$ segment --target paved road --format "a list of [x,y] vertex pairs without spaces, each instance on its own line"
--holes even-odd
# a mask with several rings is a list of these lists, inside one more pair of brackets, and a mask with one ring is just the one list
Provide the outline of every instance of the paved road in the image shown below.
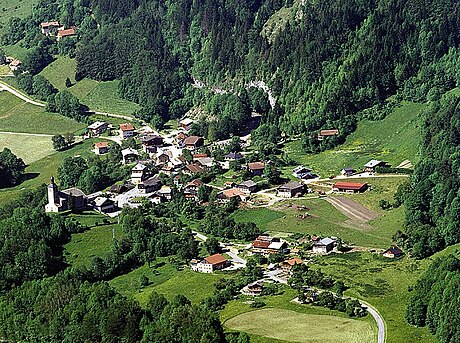
[[377,323],[378,329],[378,338],[377,342],[380,343],[384,343],[385,341],[385,324],[383,319],[377,311],[369,304],[360,300],[359,300],[361,303],[366,309],[374,318]]
[[1,81],[0,82],[0,90],[4,90],[7,91],[23,100],[26,102],[37,106],[44,107],[46,106],[46,104],[39,102],[33,100],[28,97],[22,93],[14,89],[7,84]]
[[245,266],[247,264],[247,260],[246,260],[242,258],[236,254],[230,251],[225,252],[232,258],[233,262],[238,263],[239,263]]
[[135,120],[135,118],[131,116],[125,115],[116,114],[104,112],[94,111],[89,111],[95,114],[100,115],[101,115],[118,118],[125,119],[130,121]]

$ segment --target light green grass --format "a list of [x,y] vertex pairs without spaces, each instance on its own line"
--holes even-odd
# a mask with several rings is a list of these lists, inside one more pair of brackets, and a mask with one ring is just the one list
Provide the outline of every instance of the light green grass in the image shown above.
[[7,92],[0,92],[0,131],[9,132],[31,133],[42,134],[62,134],[68,132],[74,132],[85,127],[85,125],[77,122],[72,119],[53,113],[46,112],[44,108],[24,102],[24,101]]
[[[365,163],[372,159],[379,159],[387,162],[395,167],[408,158],[414,165],[419,159],[418,149],[420,138],[419,126],[421,121],[421,113],[427,105],[407,102],[403,102],[401,106],[397,108],[382,121],[371,121],[365,120],[360,122],[355,132],[348,136],[344,144],[334,149],[317,154],[306,154],[302,148],[299,140],[287,143],[285,149],[289,156],[299,164],[307,165],[324,177],[338,174],[343,167],[352,167],[358,170],[362,170]],[[284,170],[288,175],[291,168],[285,168]]]
[[[77,82],[75,81],[76,61],[68,57],[63,56],[59,56],[56,60],[45,68],[40,74],[46,78],[59,90],[67,90],[80,99],[81,102],[86,105],[92,110],[103,112],[122,114],[131,114],[136,110],[141,107],[133,102],[121,99],[118,95],[118,87],[119,81],[114,81],[100,82],[92,80],[86,78]],[[65,82],[68,77],[71,81],[73,85],[67,89]]]
[[5,52],[7,56],[11,56],[22,61],[24,60],[28,52],[28,49],[22,46],[21,47],[21,42],[16,43],[18,44],[4,46],[2,47]]
[[266,337],[288,341],[303,342],[326,342],[331,343],[374,342],[374,333],[372,327],[367,323],[361,321],[332,316],[317,315],[301,313],[289,310],[276,308],[268,308],[241,314],[226,321],[225,325],[230,329],[252,333]]
[[5,64],[6,65],[0,65],[0,76],[2,76],[7,75],[11,73],[11,70],[9,66]]
[[51,137],[41,136],[31,136],[14,134],[10,134],[0,133],[0,151],[6,147],[10,149],[15,155],[23,159],[26,164],[29,164],[36,161],[41,159],[53,153],[54,151],[51,140]]
[[[8,22],[11,17],[16,17],[23,18],[32,13],[33,6],[39,1],[37,0],[2,0],[0,3],[0,25],[6,27]],[[0,29],[0,34],[2,31]]]

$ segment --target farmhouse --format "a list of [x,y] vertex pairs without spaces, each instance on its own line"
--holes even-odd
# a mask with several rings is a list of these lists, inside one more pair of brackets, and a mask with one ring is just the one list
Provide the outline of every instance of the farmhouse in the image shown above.
[[330,129],[326,130],[321,130],[318,135],[318,140],[323,140],[325,136],[326,137],[330,137],[337,136],[339,134],[339,130],[337,129]]
[[394,246],[386,250],[382,253],[382,256],[389,258],[395,258],[399,257],[403,255],[403,251],[397,247]]
[[107,122],[96,121],[88,126],[88,130],[93,136],[97,136],[103,133],[107,130],[109,125],[108,124]]
[[364,192],[368,187],[367,183],[349,182],[336,182],[333,187],[333,191],[338,192],[357,193]]
[[234,198],[239,202],[240,201],[244,202],[248,200],[249,196],[238,189],[236,188],[230,188],[232,189],[228,189],[224,190],[217,195],[217,198],[220,202],[225,203],[229,201]]
[[68,210],[79,212],[85,209],[87,205],[87,198],[85,194],[80,190],[76,188],[70,188],[59,192],[57,185],[55,184],[54,177],[51,177],[50,183],[47,188],[48,190],[48,204],[45,205],[45,212],[49,213],[51,212],[55,213]]
[[341,170],[341,175],[344,176],[350,176],[354,173],[354,169],[350,167],[346,167]]
[[318,253],[327,253],[333,250],[334,246],[335,246],[336,240],[335,240],[331,238],[324,238],[314,243],[313,248],[313,252]]
[[246,180],[248,181],[244,181],[239,184],[238,183],[237,189],[246,194],[250,194],[257,190],[257,183],[251,180]]
[[101,142],[95,143],[95,150],[94,150],[97,155],[101,155],[107,153],[109,150],[109,143],[105,141],[103,142]]
[[121,151],[122,155],[123,163],[126,164],[135,161],[137,161],[139,155],[136,149],[128,148]]
[[185,138],[184,143],[185,148],[189,150],[194,150],[204,145],[204,140],[202,137],[196,136],[192,136]]
[[179,126],[183,128],[183,129],[187,131],[190,130],[190,129],[194,122],[192,119],[188,118],[185,118],[179,122]]
[[386,162],[381,161],[377,160],[372,160],[370,161],[364,165],[365,171],[368,172],[375,172],[376,168],[379,167],[384,167],[386,166]]
[[140,140],[142,144],[142,148],[143,152],[151,154],[153,154],[157,152],[157,148],[162,146],[163,144],[163,139],[161,136],[150,134],[145,134],[140,137]]
[[146,177],[147,172],[146,168],[147,168],[144,164],[138,163],[132,168],[131,173],[131,180],[132,184],[137,185],[143,181]]
[[284,261],[280,263],[281,269],[286,272],[291,272],[292,267],[298,264],[303,264],[303,262],[300,258],[296,257]]
[[57,37],[58,42],[61,39],[65,37],[69,37],[74,36],[76,35],[75,28],[68,28],[70,29],[66,29],[58,30]]
[[22,62],[21,61],[17,59],[13,59],[9,64],[10,69],[13,71],[19,70],[18,69],[22,64]]
[[278,239],[275,239],[271,237],[263,235],[261,235],[255,239],[252,245],[251,251],[254,253],[268,254],[281,252],[285,252],[287,248],[287,243],[282,241]]
[[145,194],[152,193],[160,189],[161,185],[161,181],[159,177],[155,176],[150,178],[143,180],[137,185],[138,191],[141,194]]
[[114,211],[116,207],[115,206],[115,202],[112,200],[105,197],[99,196],[92,202],[93,208],[97,211],[101,213],[109,213]]
[[251,283],[245,286],[241,291],[242,294],[248,296],[258,296],[262,294],[264,284],[263,280],[258,280],[256,281]]
[[306,190],[306,186],[304,184],[297,181],[292,181],[288,183],[281,186],[277,189],[277,195],[281,197],[288,198],[296,197],[305,194]]
[[230,153],[224,156],[225,161],[237,161],[243,159],[243,155],[239,153],[234,152],[230,152]]
[[220,254],[216,254],[209,256],[204,259],[200,261],[196,260],[192,260],[191,263],[191,267],[193,271],[195,271],[203,273],[212,273],[213,271],[222,269],[228,266],[230,263],[229,261],[225,259],[225,257]]
[[134,127],[132,124],[128,123],[124,123],[119,125],[120,129],[120,135],[122,139],[125,139],[133,136],[134,134]]
[[53,21],[51,22],[42,22],[40,25],[41,30],[42,34],[46,35],[47,36],[55,35],[55,33],[61,26],[58,21]]
[[247,164],[249,165],[247,166],[248,170],[253,174],[251,175],[256,175],[260,176],[263,175],[265,167],[265,162],[252,162]]
[[292,171],[293,176],[297,177],[301,179],[309,179],[314,178],[314,175],[312,173],[311,169],[307,168],[303,166],[299,166],[295,168]]

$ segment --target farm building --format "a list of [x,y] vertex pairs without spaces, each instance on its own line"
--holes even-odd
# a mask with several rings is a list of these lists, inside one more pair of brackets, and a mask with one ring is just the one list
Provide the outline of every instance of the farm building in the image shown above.
[[338,182],[333,185],[333,191],[338,192],[357,193],[364,192],[368,187],[367,183],[349,182]]
[[386,162],[381,161],[377,160],[372,160],[370,161],[364,165],[364,170],[367,172],[375,172],[375,169],[378,167],[384,167],[386,166]]
[[230,263],[223,255],[219,254],[215,254],[210,256],[209,256],[202,260],[201,261],[197,260],[191,260],[191,266],[192,270],[203,273],[211,273],[217,270],[223,269],[223,268],[227,267]]
[[58,42],[61,39],[65,37],[69,37],[77,35],[76,34],[75,28],[68,28],[70,29],[66,29],[58,30],[57,37]]
[[186,138],[185,137],[184,144],[185,148],[189,150],[194,150],[204,145],[204,138],[197,136],[191,136]]
[[325,136],[326,137],[330,137],[337,136],[339,134],[339,130],[337,129],[330,129],[326,130],[321,130],[318,135],[318,140],[323,140]]
[[279,187],[277,190],[277,195],[281,197],[288,198],[290,198],[303,195],[306,191],[306,186],[303,184],[297,181],[293,181]]
[[190,130],[190,129],[194,122],[192,119],[188,118],[185,118],[179,122],[179,126],[183,128],[183,129],[187,131]]
[[109,143],[105,141],[103,142],[101,142],[95,143],[95,150],[94,150],[97,155],[101,155],[107,153],[109,150]]
[[355,172],[353,168],[349,167],[348,167],[341,169],[341,175],[344,176],[350,176]]
[[290,272],[293,266],[294,266],[298,264],[303,264],[303,260],[297,257],[295,257],[284,261],[280,263],[281,269],[286,272]]
[[257,183],[251,180],[246,180],[248,181],[244,181],[237,185],[237,188],[242,192],[246,194],[250,194],[255,191],[256,191],[257,187]]
[[115,206],[115,202],[112,200],[102,196],[98,196],[92,203],[94,210],[95,210],[101,213],[109,213],[114,211],[116,207]]
[[394,246],[386,250],[382,253],[382,256],[389,258],[395,258],[399,257],[403,255],[403,251],[397,247]]
[[336,240],[333,239],[328,237],[329,238],[324,238],[314,243],[313,248],[313,252],[318,253],[327,253],[333,250],[334,246],[335,246]]
[[238,202],[240,201],[244,202],[248,200],[249,196],[249,195],[244,193],[237,188],[230,188],[232,189],[228,189],[224,190],[217,195],[217,199],[221,202],[224,203],[228,202],[232,199],[235,198]]
[[250,162],[252,163],[248,163],[247,167],[248,169],[252,174],[252,175],[256,175],[260,176],[263,175],[265,168],[265,162]]
[[287,248],[287,243],[278,239],[275,239],[271,237],[263,235],[259,235],[254,241],[252,245],[251,251],[254,253],[269,254],[281,252],[285,252]]

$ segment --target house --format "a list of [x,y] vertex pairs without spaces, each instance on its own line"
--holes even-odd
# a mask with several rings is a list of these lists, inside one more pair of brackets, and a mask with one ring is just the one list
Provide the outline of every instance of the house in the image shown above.
[[173,191],[171,187],[164,185],[157,191],[157,195],[158,194],[166,200],[169,201],[172,199]]
[[55,184],[54,177],[51,177],[50,183],[47,188],[48,192],[48,204],[45,205],[45,212],[50,213],[55,213],[64,211],[69,210],[78,212],[84,210],[87,206],[87,198],[85,194],[80,190],[76,188],[70,188],[59,192],[57,185]]
[[141,181],[141,182],[137,184],[138,192],[141,194],[147,194],[152,193],[159,190],[161,187],[161,181],[159,177],[156,176],[149,178]]
[[184,147],[189,150],[194,150],[204,145],[204,138],[197,136],[191,136],[184,139]]
[[226,181],[224,185],[225,190],[226,189],[231,188],[233,188],[237,185],[232,181]]
[[201,158],[207,158],[208,156],[207,154],[203,153],[201,154],[193,154],[192,159],[194,162],[200,159]]
[[188,135],[182,132],[180,132],[176,137],[176,142],[178,143],[179,147],[183,147],[183,143],[188,136]]
[[154,154],[157,152],[157,148],[163,146],[163,139],[161,136],[150,134],[145,134],[140,137],[141,145],[142,143],[142,148],[143,152],[150,154]]
[[257,183],[251,180],[246,180],[248,181],[244,181],[237,185],[237,189],[246,194],[250,194],[257,190]]
[[109,143],[105,141],[101,142],[95,143],[95,148],[94,150],[97,155],[101,155],[107,153],[109,150]]
[[318,253],[327,253],[333,250],[334,247],[336,242],[334,239],[330,238],[324,238],[314,243],[313,248],[313,252]]
[[263,162],[252,162],[247,164],[249,165],[247,166],[248,170],[253,174],[251,175],[256,175],[260,176],[263,175],[265,168],[265,163]]
[[337,129],[330,129],[326,130],[321,130],[318,135],[318,140],[323,140],[325,136],[326,137],[330,137],[337,136],[339,134],[339,130]]
[[239,189],[235,188],[230,188],[232,189],[227,189],[220,192],[217,196],[218,201],[222,202],[223,203],[229,202],[230,200],[235,198],[238,202],[242,201],[243,202],[247,201],[249,197],[250,196],[240,191]]
[[303,262],[300,258],[296,257],[289,259],[284,261],[280,263],[281,269],[286,272],[291,272],[292,267],[298,264],[303,264]]
[[159,165],[164,165],[168,163],[169,163],[170,159],[171,159],[172,155],[170,151],[159,151],[157,154],[156,158],[158,166]]
[[196,260],[191,260],[191,267],[193,271],[204,273],[211,273],[217,270],[223,269],[223,268],[227,267],[230,263],[225,257],[220,254],[215,254],[210,256],[209,256],[204,259],[200,261]]
[[76,34],[75,28],[68,28],[70,29],[66,29],[58,30],[57,35],[57,39],[58,41],[63,38],[65,37],[69,37],[77,35]]
[[125,164],[139,160],[138,159],[139,155],[136,149],[128,148],[121,151],[122,155],[123,163]]
[[129,189],[128,188],[125,184],[121,185],[118,184],[114,184],[109,190],[110,193],[116,194],[120,194],[125,192]]
[[55,33],[61,26],[58,21],[53,21],[51,22],[44,22],[40,23],[40,26],[42,34],[47,35],[45,36],[55,35]]
[[386,162],[381,161],[377,160],[372,160],[370,161],[364,165],[364,167],[366,172],[375,172],[375,169],[378,167],[384,167],[386,166]]
[[333,185],[333,191],[337,192],[356,193],[364,192],[368,187],[367,183],[351,182],[338,182]]
[[307,168],[303,166],[299,166],[295,168],[292,171],[293,176],[297,177],[301,179],[309,179],[314,178],[314,175],[312,173],[311,169]]
[[353,168],[349,167],[348,167],[341,169],[341,175],[344,176],[350,176],[355,172]]
[[92,203],[94,210],[95,210],[101,213],[108,213],[112,212],[116,209],[115,202],[112,200],[105,197],[99,196]]
[[306,186],[304,184],[297,181],[292,181],[290,182],[285,184],[277,188],[277,195],[281,197],[288,198],[297,197],[302,195],[305,194],[306,190]]
[[403,255],[403,251],[397,247],[394,246],[386,250],[382,253],[382,256],[389,258],[395,258],[399,257]]
[[128,123],[124,123],[119,125],[120,129],[120,135],[122,139],[125,139],[133,136],[134,134],[134,128],[132,124]]
[[185,167],[184,173],[189,174],[200,174],[205,173],[205,171],[201,166],[201,165],[197,163],[193,163],[188,165]]
[[147,174],[147,166],[143,164],[139,163],[137,163],[131,170],[131,180],[132,184],[137,185],[147,178],[146,176]]
[[225,161],[237,161],[243,159],[243,155],[239,153],[231,152],[230,153],[224,156]]
[[97,121],[88,126],[88,130],[93,136],[97,136],[105,132],[108,128],[109,124],[106,122]]
[[190,129],[194,122],[192,119],[188,118],[184,118],[183,120],[179,121],[179,126],[183,128],[183,129],[187,131],[190,130]]
[[273,253],[286,252],[287,247],[287,243],[279,239],[270,237],[266,235],[259,235],[254,241],[250,250],[254,253],[260,253],[265,255]]
[[203,158],[198,158],[197,161],[205,170],[207,170],[211,169],[214,165],[214,159],[210,157],[201,157]]
[[204,182],[198,179],[195,179],[185,185],[183,192],[186,199],[192,199],[196,201],[198,201],[198,189],[205,184],[204,183]]
[[256,281],[251,283],[245,286],[241,291],[242,294],[248,296],[258,296],[262,294],[263,290],[264,283],[263,280],[258,280]]
[[22,64],[22,62],[21,61],[17,59],[13,59],[9,64],[10,69],[13,71],[19,70],[18,69]]

